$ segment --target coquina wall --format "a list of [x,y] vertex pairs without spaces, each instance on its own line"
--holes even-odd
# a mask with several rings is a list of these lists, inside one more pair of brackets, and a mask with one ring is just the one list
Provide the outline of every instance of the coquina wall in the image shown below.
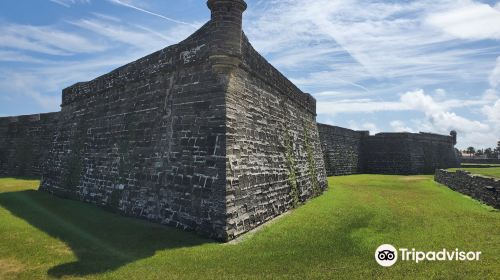
[[370,136],[368,132],[351,130],[323,124],[318,124],[328,176],[337,175],[344,175],[360,173],[389,174],[432,174],[438,168],[459,167],[459,162],[454,147],[456,140],[454,133],[450,136],[427,133],[381,133]]
[[433,174],[436,169],[441,168],[459,167],[459,162],[454,148],[455,142],[454,137],[427,133],[379,133],[366,139],[363,145],[364,168],[364,172],[368,173],[389,174]]
[[318,129],[321,136],[322,147],[327,176],[333,176],[355,174],[363,172],[362,145],[365,138],[369,136],[369,131],[356,131],[344,128],[322,124],[318,124]]
[[207,62],[212,24],[207,24],[185,41],[152,54],[115,70],[90,82],[79,83],[64,90],[62,108],[54,139],[50,146],[47,166],[44,170],[40,190],[62,196],[96,204],[118,212],[185,229],[194,230],[214,238],[225,239],[225,203],[225,101],[223,84]]
[[326,177],[316,121],[316,100],[311,96],[301,91],[273,67],[253,49],[247,38],[243,35],[242,56],[242,63],[231,77],[226,99],[227,121],[227,168],[229,231],[235,236],[252,228],[294,207],[299,203],[322,193],[327,188]]
[[79,83],[64,90],[62,109],[49,150],[40,189],[61,196],[93,203],[121,213],[197,232],[221,240],[229,240],[259,225],[323,191],[327,186],[315,118],[315,100],[298,89],[259,55],[250,45],[242,31],[242,14],[247,5],[241,0],[209,0],[208,5],[212,12],[211,20],[185,41],[140,59],[89,82]]
[[455,191],[465,194],[483,202],[500,210],[500,180],[484,177],[477,175],[473,175],[469,172],[461,170],[456,171],[436,170],[435,177],[435,181],[444,185]]
[[51,140],[54,126],[57,120],[58,113],[49,113],[45,114],[39,114],[0,118],[0,176],[33,177],[37,177],[41,176],[43,160],[47,154],[47,147]]

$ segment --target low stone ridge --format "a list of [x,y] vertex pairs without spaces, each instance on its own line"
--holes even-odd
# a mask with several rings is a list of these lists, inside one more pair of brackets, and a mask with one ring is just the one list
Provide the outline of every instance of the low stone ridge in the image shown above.
[[496,165],[479,164],[464,164],[462,163],[460,167],[465,168],[497,168],[500,166]]
[[480,164],[500,164],[500,159],[472,159],[465,157],[463,157],[461,161],[463,163]]
[[495,208],[500,209],[500,180],[477,175],[473,175],[469,172],[461,170],[458,170],[454,172],[440,169],[436,171],[434,179],[437,182],[447,186],[451,189],[469,196]]
[[365,131],[355,131],[330,125],[318,124],[326,167],[326,171],[329,176],[336,175],[344,175],[361,173],[410,175],[415,174],[433,174],[436,168],[444,168],[459,167],[459,162],[454,147],[456,143],[456,135],[453,131],[450,136],[427,133],[381,133],[371,136]]
[[33,177],[40,177],[42,173],[43,160],[47,155],[47,147],[52,140],[54,126],[57,120],[58,113],[48,113],[44,114],[39,114],[0,118],[0,176]]

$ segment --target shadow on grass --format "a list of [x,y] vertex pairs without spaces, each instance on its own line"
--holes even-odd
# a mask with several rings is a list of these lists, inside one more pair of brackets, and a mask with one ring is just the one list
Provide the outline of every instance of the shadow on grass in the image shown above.
[[162,250],[194,246],[215,241],[186,232],[136,219],[123,217],[103,210],[95,206],[80,202],[61,199],[54,196],[33,190],[15,192],[0,193],[0,205],[8,210],[14,215],[24,220],[53,237],[59,239],[69,246],[78,260],[74,262],[61,264],[49,269],[48,274],[53,277],[74,276],[82,276],[101,273],[114,270],[129,263],[154,255],[157,250]]

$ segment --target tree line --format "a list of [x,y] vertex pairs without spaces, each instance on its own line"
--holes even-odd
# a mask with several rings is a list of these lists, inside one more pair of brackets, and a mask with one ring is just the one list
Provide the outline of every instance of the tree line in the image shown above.
[[462,151],[462,154],[466,154],[470,157],[481,157],[485,156],[487,158],[500,158],[500,141],[497,142],[497,147],[495,148],[477,149],[472,146],[468,147],[467,149]]

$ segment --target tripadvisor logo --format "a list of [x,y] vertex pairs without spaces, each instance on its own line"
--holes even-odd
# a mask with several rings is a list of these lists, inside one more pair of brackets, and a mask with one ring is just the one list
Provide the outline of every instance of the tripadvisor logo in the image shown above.
[[411,250],[406,248],[399,248],[399,251],[393,246],[389,244],[383,244],[376,249],[375,254],[375,259],[380,266],[389,267],[396,263],[398,259],[398,254],[401,261],[412,261],[416,263],[423,261],[479,261],[480,259],[481,252],[476,252],[472,251],[466,252],[458,249],[452,250],[443,249],[439,251],[418,251],[413,248]]
[[379,265],[386,267],[387,267],[391,266],[395,264],[398,258],[397,252],[396,248],[389,244],[384,244],[380,246],[379,246],[375,252],[375,259]]

